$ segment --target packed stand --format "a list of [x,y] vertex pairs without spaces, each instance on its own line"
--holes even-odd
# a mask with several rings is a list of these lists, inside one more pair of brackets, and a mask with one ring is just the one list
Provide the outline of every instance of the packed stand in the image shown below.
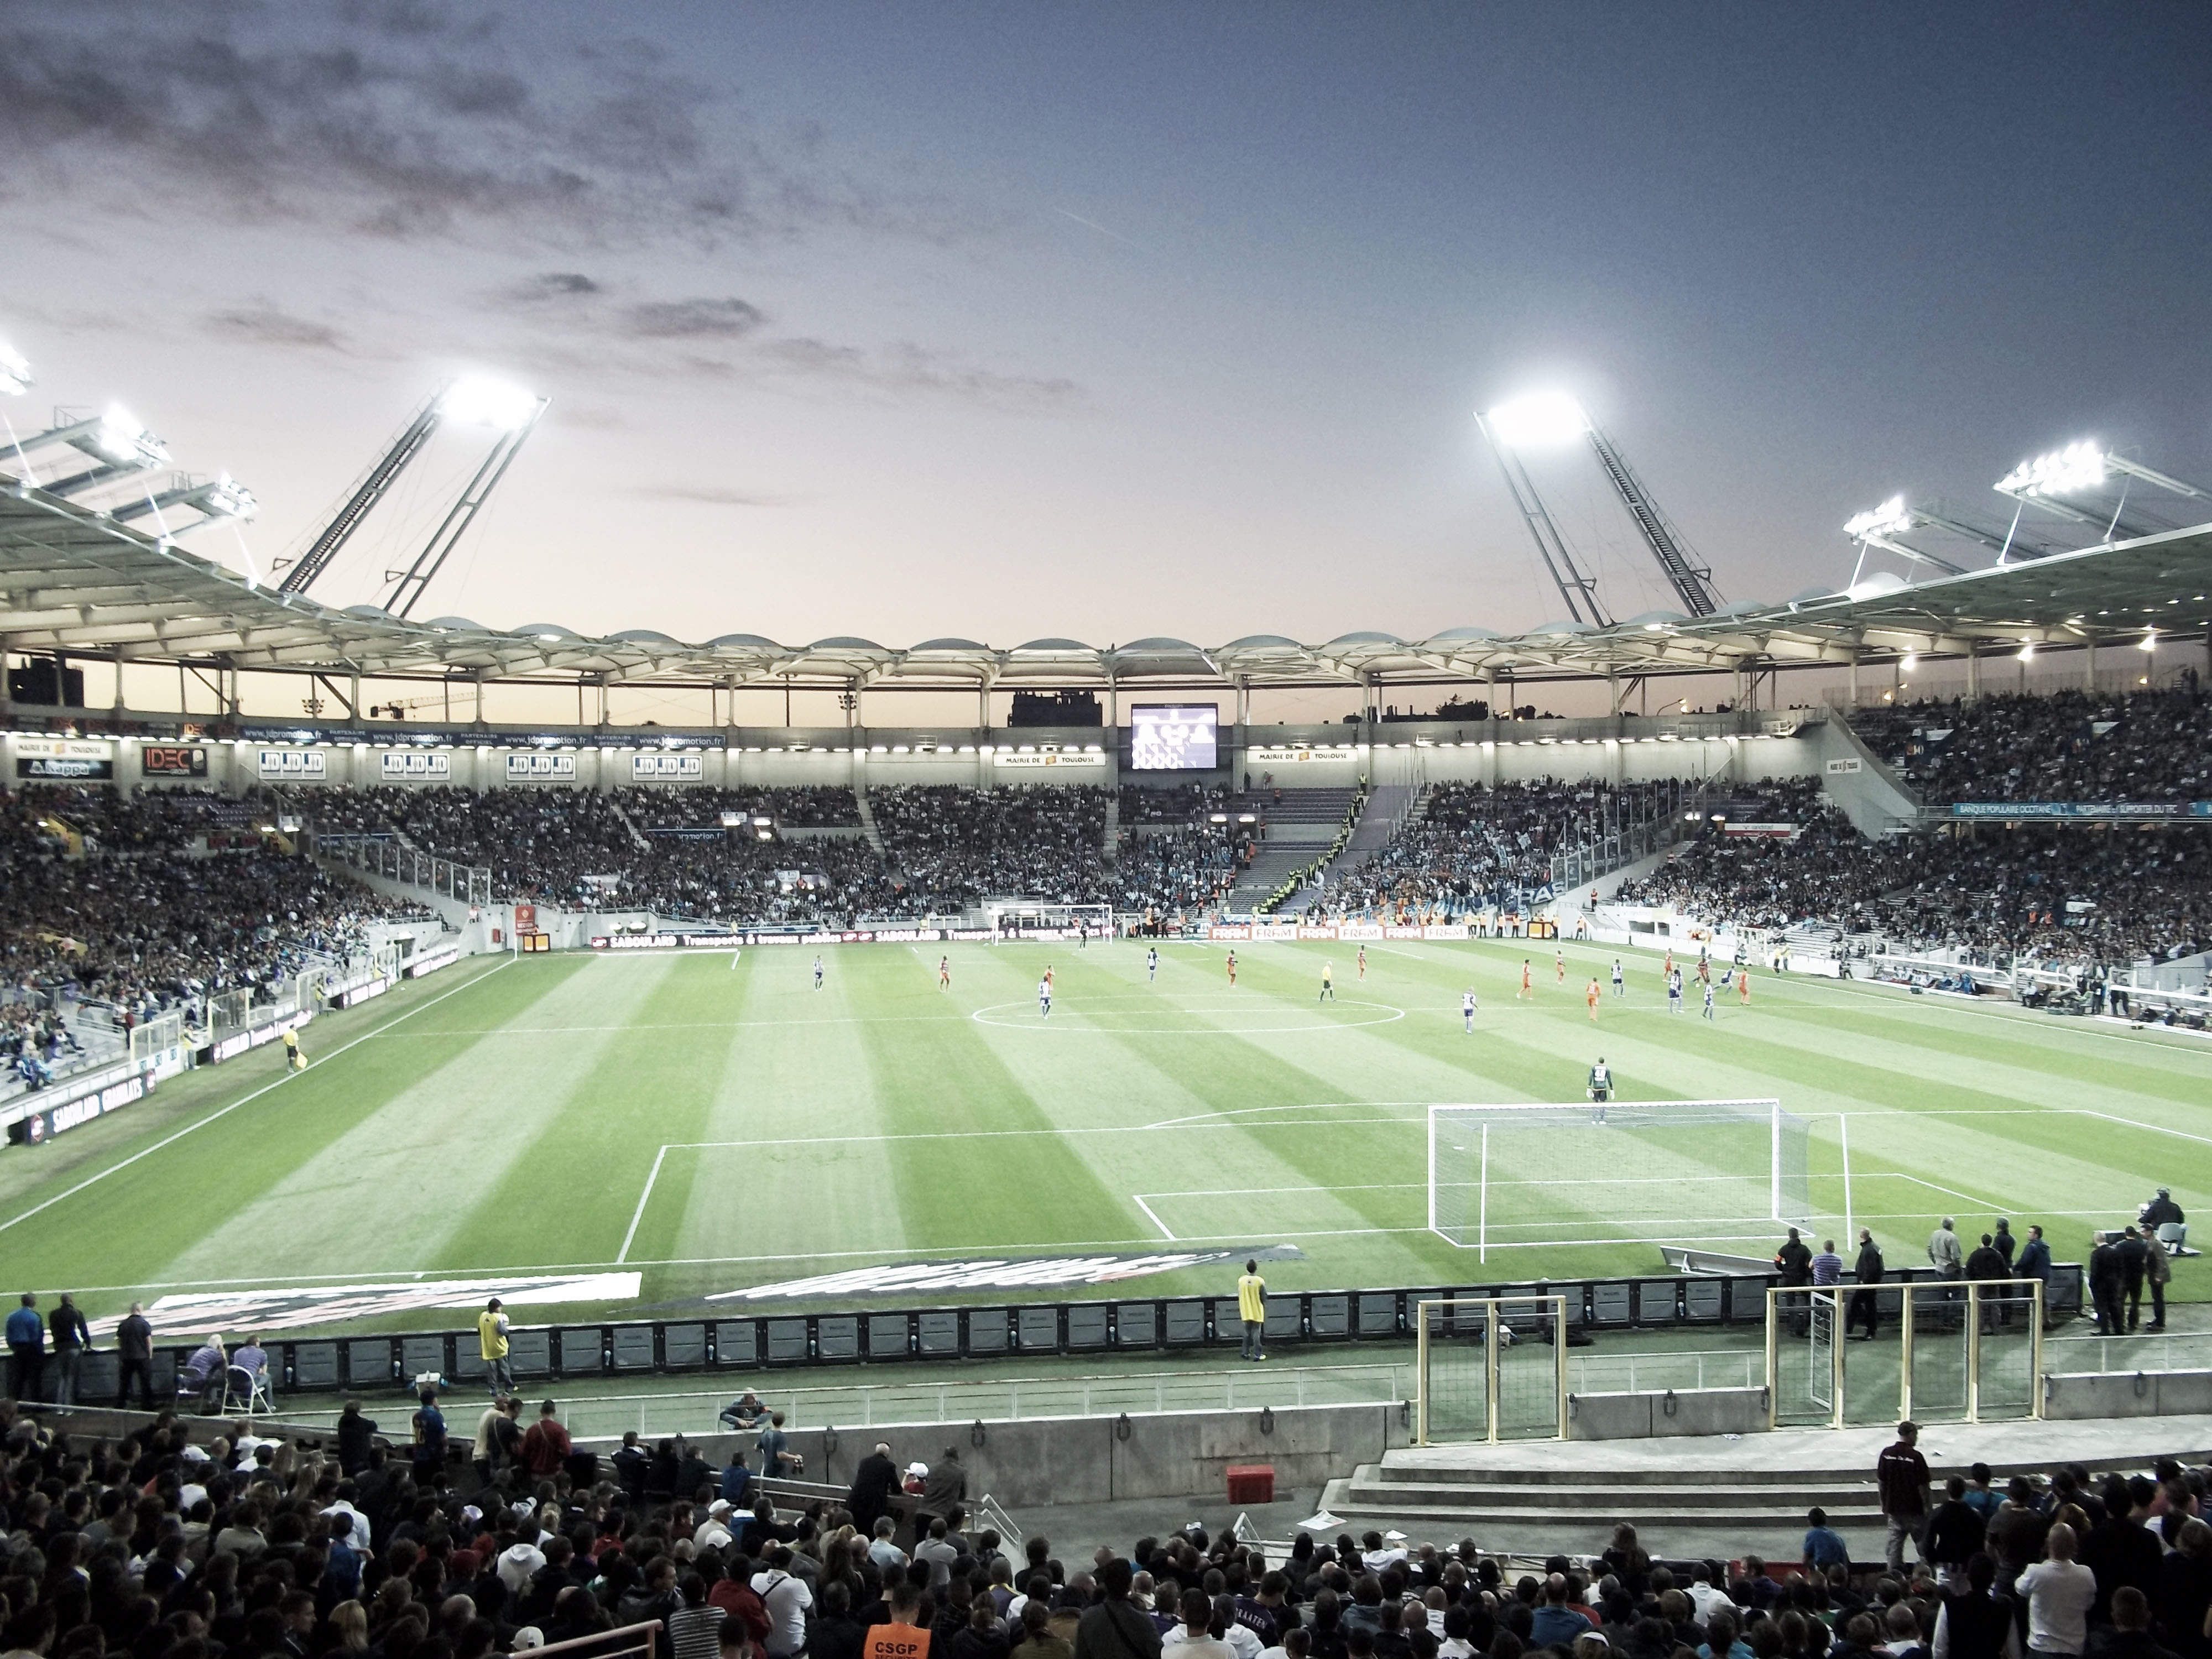
[[1596,840],[1620,824],[1644,822],[1660,808],[1663,786],[1546,781],[1497,784],[1435,784],[1390,843],[1353,868],[1337,873],[1306,908],[1314,917],[1371,917],[1393,921],[1443,921],[1466,912],[1517,905],[1551,883],[1553,855],[1564,848]]
[[1984,1467],[1933,1488],[1906,1436],[1883,1455],[1876,1480],[1890,1526],[1887,1563],[1856,1563],[1820,1510],[1810,1510],[1796,1559],[1659,1561],[1623,1523],[1601,1553],[1517,1563],[1458,1545],[1301,1531],[1279,1555],[1197,1525],[1063,1563],[1042,1536],[1013,1541],[970,1523],[965,1474],[953,1449],[903,1474],[885,1443],[859,1462],[848,1490],[781,1508],[760,1479],[797,1475],[773,1425],[720,1468],[681,1439],[646,1445],[635,1432],[607,1459],[575,1448],[550,1401],[526,1415],[513,1401],[447,1416],[428,1390],[398,1448],[350,1401],[330,1443],[261,1440],[245,1428],[201,1443],[167,1414],[118,1441],[54,1433],[27,1418],[7,1423],[0,1485],[0,1607],[9,1652],[46,1659],[475,1659],[647,1626],[680,1659],[851,1659],[872,1650],[977,1659],[2019,1659],[2022,1652],[2108,1659],[2211,1659],[2212,1541],[2203,1472],[2163,1461],[2152,1475],[2093,1477],[2075,1467],[1996,1486]]
[[870,847],[857,836],[762,840],[751,819],[767,815],[775,828],[858,828],[858,805],[850,788],[626,787],[607,792],[568,787],[532,786],[483,792],[447,787],[299,791],[290,801],[325,834],[390,835],[432,856],[489,869],[497,895],[574,908],[641,909],[729,927],[841,927],[890,904],[893,894]]
[[1666,866],[1618,890],[1616,902],[1666,906],[1717,925],[1771,932],[1816,922],[1850,933],[1875,933],[1907,946],[1964,949],[1999,957],[2114,963],[2185,956],[2212,945],[2212,850],[2204,828],[2080,825],[1975,826],[1954,832],[1868,842],[1808,780],[1765,782],[1766,811],[1801,827],[1795,840],[1729,836],[1711,823]]
[[2075,690],[2046,695],[1999,695],[1972,702],[1937,702],[1852,711],[1852,729],[1931,805],[1963,801],[2154,802],[2212,799],[2212,709],[2191,676],[2179,688],[2139,690],[2123,696]]
[[993,896],[1018,896],[1060,903],[1097,903],[1115,898],[1103,861],[1107,791],[1090,787],[1005,787],[981,790],[943,786],[892,786],[870,790],[871,809],[890,860],[906,882],[905,906],[912,913],[957,911]]
[[[26,785],[9,799],[0,830],[0,933],[12,1003],[49,1010],[64,1002],[98,1000],[114,1005],[125,1024],[180,1005],[192,1013],[219,992],[274,989],[305,968],[344,959],[366,948],[368,922],[427,914],[323,870],[252,828],[252,810],[221,798],[185,793],[143,792],[125,796],[101,787]],[[28,1014],[9,1016],[19,1040]]]

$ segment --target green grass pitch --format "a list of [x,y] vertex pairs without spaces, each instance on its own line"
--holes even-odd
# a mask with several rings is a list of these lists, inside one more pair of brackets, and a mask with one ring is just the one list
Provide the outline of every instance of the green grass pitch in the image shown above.
[[[1559,1184],[1528,1188],[1485,1266],[1425,1229],[1427,1103],[1578,1100],[1593,1057],[1611,1061],[1623,1100],[1777,1097],[1809,1123],[1816,1233],[1842,1230],[1844,1114],[1847,1113],[1852,1209],[1902,1266],[1945,1212],[1976,1234],[1997,1213],[2046,1224],[2060,1260],[2080,1259],[2091,1225],[2118,1223],[2160,1183],[2192,1210],[2212,1203],[2212,1049],[2203,1040],[1757,972],[1749,1008],[1724,995],[1716,1021],[1666,1012],[1656,957],[1628,956],[1629,994],[1588,1020],[1581,988],[1614,953],[1568,945],[1568,983],[1555,982],[1550,944],[1370,944],[1364,982],[1343,945],[1244,945],[1232,990],[1220,946],[1165,943],[1154,983],[1141,944],[953,945],[951,988],[938,989],[936,945],[830,947],[817,992],[807,948],[474,962],[309,1028],[310,1070],[287,1077],[274,1049],[167,1084],[156,1097],[39,1146],[0,1152],[0,1242],[18,1287],[74,1290],[95,1317],[131,1299],[252,1284],[314,1285],[622,1265],[643,1273],[638,1308],[673,1308],[712,1292],[887,1262],[958,1257],[1294,1245],[1304,1256],[1269,1264],[1276,1288],[1383,1287],[1659,1270],[1650,1242],[1590,1243],[1614,1208],[1601,1172],[1562,1158]],[[1222,1292],[1234,1269],[1213,1264],[1068,1295]],[[1772,1230],[1688,1215],[1666,1236],[1766,1254]],[[1040,1018],[1035,988],[1048,962],[1056,975],[1054,1012]],[[1459,997],[1472,984],[1482,1000],[1474,1036],[1462,1031]],[[1534,1003],[1515,997],[1522,956],[1535,961]],[[917,1301],[1032,1299],[1036,1292],[981,1291]],[[2177,1273],[2178,1297],[2203,1295],[2193,1261]],[[1317,1003],[1322,962],[1334,963],[1337,1001]],[[532,1321],[628,1309],[530,1310]],[[465,1316],[433,1312],[404,1322],[443,1327]]]

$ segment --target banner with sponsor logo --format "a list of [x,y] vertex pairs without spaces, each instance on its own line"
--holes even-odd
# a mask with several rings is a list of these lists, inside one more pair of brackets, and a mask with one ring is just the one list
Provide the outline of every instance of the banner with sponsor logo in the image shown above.
[[1276,923],[1255,922],[1251,928],[1250,938],[1262,940],[1295,940],[1299,935],[1298,926],[1294,923]]
[[1339,936],[1339,929],[1332,926],[1301,923],[1297,927],[1297,937],[1301,939],[1316,940],[1335,940]]
[[1426,924],[1421,929],[1424,939],[1431,940],[1467,940],[1472,936],[1468,924],[1462,923],[1448,924]]
[[327,774],[327,756],[325,750],[304,749],[262,749],[258,751],[258,773],[263,780],[324,780]]
[[140,769],[143,776],[205,778],[209,772],[208,751],[204,746],[147,744],[140,750]]
[[1384,937],[1384,929],[1381,925],[1370,923],[1346,923],[1338,925],[1334,931],[1336,938],[1341,940],[1357,942],[1382,940]]
[[1249,940],[1252,936],[1252,927],[1248,924],[1215,924],[1208,928],[1208,937],[1216,941],[1232,941]]
[[1864,769],[1862,759],[1855,757],[1830,758],[1826,763],[1826,771],[1832,775],[1844,775],[1858,774]]
[[631,757],[630,771],[633,781],[700,780],[703,778],[703,757],[696,753],[662,753],[659,754],[635,754]]
[[1310,747],[1255,746],[1247,748],[1244,757],[1247,763],[1269,766],[1310,763],[1353,763],[1359,758],[1356,746],[1346,744]]
[[22,737],[15,740],[16,757],[15,770],[18,779],[88,781],[109,780],[114,776],[113,744],[103,740]]
[[576,775],[576,761],[574,753],[510,753],[504,757],[506,775],[509,781],[538,780],[573,781]]
[[[633,1304],[639,1295],[642,1275],[638,1271],[612,1271],[443,1280],[410,1280],[325,1286],[246,1289],[165,1294],[146,1310],[159,1329],[256,1333],[323,1327],[346,1321],[482,1308],[490,1297],[499,1297],[507,1307],[596,1303]],[[121,1316],[91,1322],[95,1338],[111,1336]]]
[[994,767],[1013,769],[1104,770],[1108,759],[1104,755],[1072,752],[1041,753],[1009,752],[1002,749],[994,753],[992,758]]
[[462,954],[458,942],[440,945],[427,951],[420,951],[406,960],[402,968],[403,976],[411,979],[419,978],[459,962]]
[[2112,802],[2093,803],[2058,802],[1956,802],[1949,807],[1953,817],[2014,821],[2087,820],[2149,820],[2212,817],[2212,801],[2185,802]]
[[993,1257],[933,1261],[887,1263],[711,1294],[705,1300],[713,1303],[767,1301],[835,1297],[899,1296],[946,1291],[1038,1288],[1107,1284],[1251,1257],[1267,1261],[1304,1260],[1304,1253],[1293,1245],[1277,1245],[1256,1249],[1205,1249],[1026,1258]]
[[451,775],[451,756],[447,752],[386,751],[380,756],[380,775],[386,781],[426,780],[447,781]]
[[88,1094],[31,1113],[9,1127],[9,1138],[18,1144],[38,1145],[58,1134],[143,1098],[153,1088],[150,1077],[136,1074]]
[[1739,822],[1731,820],[1723,823],[1723,836],[1732,837],[1796,839],[1802,832],[1801,826],[1791,823],[1771,823]]

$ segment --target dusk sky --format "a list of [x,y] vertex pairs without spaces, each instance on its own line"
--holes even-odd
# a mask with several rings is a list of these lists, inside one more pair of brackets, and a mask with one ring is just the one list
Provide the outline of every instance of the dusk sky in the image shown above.
[[[1194,5],[58,5],[0,3],[0,328],[40,375],[9,420],[121,398],[194,471],[234,472],[264,506],[246,543],[260,569],[302,544],[356,476],[443,376],[488,368],[554,399],[543,427],[418,614],[711,636],[1126,640],[1528,627],[1561,614],[1470,416],[1515,392],[1565,386],[1607,428],[1734,599],[1777,599],[1849,573],[1843,520],[1899,489],[2001,507],[1989,483],[2025,455],[2092,436],[2184,477],[2212,475],[2212,10],[2203,6]],[[1587,458],[1540,477],[1621,616],[1668,599]],[[443,438],[384,520],[315,590],[336,604],[368,600],[477,455]]]

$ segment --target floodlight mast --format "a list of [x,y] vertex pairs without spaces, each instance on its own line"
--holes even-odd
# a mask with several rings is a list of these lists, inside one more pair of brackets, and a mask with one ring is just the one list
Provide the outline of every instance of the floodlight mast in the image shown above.
[[1711,586],[1711,568],[1697,559],[1609,437],[1591,422],[1585,434],[1596,457],[1689,616],[1711,617],[1718,608]]
[[447,387],[442,386],[413,414],[406,426],[361,477],[352,492],[308,549],[286,573],[277,586],[279,594],[302,594],[325,571],[372,508],[384,497],[437,428]]
[[1492,417],[1477,413],[1476,422],[1498,464],[1512,496],[1536,544],[1540,557],[1555,584],[1572,620],[1606,627],[1612,623],[1597,597],[1595,579],[1582,574],[1521,459],[1517,450],[1493,428]]
[[[503,422],[492,450],[424,547],[395,581],[384,607],[400,618],[407,617],[490,495],[550,404],[550,398],[518,394],[501,405],[497,416],[491,416],[489,403],[479,403],[485,417]],[[456,387],[470,386],[465,380]]]

